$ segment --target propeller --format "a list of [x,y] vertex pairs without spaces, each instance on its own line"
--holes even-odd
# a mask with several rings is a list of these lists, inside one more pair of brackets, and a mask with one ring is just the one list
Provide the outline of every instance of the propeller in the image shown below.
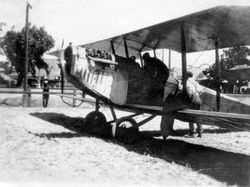
[[[65,93],[64,92],[64,77],[63,68],[62,59],[60,57],[60,50],[58,50],[58,56],[60,61],[59,64],[60,68],[61,82],[61,94]],[[62,40],[61,51],[63,49],[64,43],[64,39]]]

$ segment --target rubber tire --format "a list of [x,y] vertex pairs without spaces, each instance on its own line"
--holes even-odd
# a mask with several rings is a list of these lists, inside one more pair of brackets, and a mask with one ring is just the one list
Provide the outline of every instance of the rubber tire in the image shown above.
[[[137,123],[133,118],[123,117],[121,118],[119,118],[116,123],[117,123],[117,127],[122,128],[133,128],[134,130],[138,130],[139,132],[139,127],[135,126],[137,125]],[[121,124],[124,122],[128,122],[132,125],[129,127],[130,126],[125,126]]]
[[[137,131],[137,132],[139,131],[139,127],[135,126],[137,125],[137,123],[133,118],[123,117],[121,118],[120,118],[115,122],[117,123],[113,125],[112,130],[112,136],[115,137],[122,137],[126,136],[126,132],[122,129],[129,129],[133,131]],[[129,126],[123,126],[124,121],[125,122],[127,122],[131,124],[130,128]]]
[[87,115],[85,119],[87,121],[84,121],[88,124],[95,125],[102,125],[106,124],[107,121],[105,115],[102,113],[98,111],[93,111],[91,112]]

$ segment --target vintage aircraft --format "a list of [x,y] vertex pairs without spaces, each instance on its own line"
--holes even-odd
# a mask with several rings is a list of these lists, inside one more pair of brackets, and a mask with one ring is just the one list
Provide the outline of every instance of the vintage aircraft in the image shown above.
[[[151,120],[158,115],[164,115],[170,117],[161,128],[166,132],[163,136],[167,136],[175,118],[184,121],[198,122],[203,124],[214,125],[224,128],[232,127],[241,130],[250,130],[250,105],[241,102],[220,93],[220,69],[218,49],[231,47],[241,45],[250,45],[250,7],[226,6],[220,6],[175,19],[107,39],[82,45],[76,47],[77,53],[73,55],[73,59],[68,69],[64,69],[65,77],[76,87],[96,99],[96,106],[95,110],[86,116],[87,123],[94,123],[99,124],[108,123],[113,125],[112,132],[114,137],[118,132],[120,128],[124,127],[124,123],[129,123],[135,129]],[[181,97],[174,95],[173,100],[163,102],[163,96],[161,93],[164,88],[155,77],[145,74],[143,60],[140,65],[129,57],[134,56],[138,59],[142,59],[142,54],[146,51],[154,51],[158,49],[170,49],[182,53],[182,72],[183,90],[186,91],[186,75],[187,71],[186,54],[189,53],[215,49],[215,56],[217,68],[217,80],[218,84],[216,92],[204,87],[201,95],[202,103],[201,110],[195,110],[189,109],[189,104]],[[106,117],[98,110],[101,103],[109,106],[113,117],[112,121],[106,123]],[[117,108],[133,112],[134,114],[117,119],[114,108]],[[138,123],[132,118],[143,113],[149,113],[149,117]],[[57,54],[64,64],[63,50],[51,53]]]

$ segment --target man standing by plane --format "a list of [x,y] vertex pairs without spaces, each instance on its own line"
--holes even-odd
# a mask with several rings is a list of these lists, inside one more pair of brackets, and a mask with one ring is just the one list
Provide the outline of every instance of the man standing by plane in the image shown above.
[[169,76],[169,70],[167,66],[160,60],[156,58],[150,57],[149,53],[145,53],[142,58],[143,58],[144,64],[144,69],[145,73],[155,78],[159,81],[161,89],[158,90],[158,93],[160,90],[164,90],[163,97],[163,113],[160,128],[161,126],[161,129],[162,135],[164,139],[172,132],[174,120],[174,115],[172,111],[177,110],[172,108],[172,106],[178,106],[176,103],[175,91],[176,91],[178,84],[177,79],[176,81],[173,77]]
[[[187,74],[188,79],[187,80],[187,93],[191,101],[191,108],[197,110],[199,110],[200,109],[201,101],[199,94],[202,92],[202,89],[198,82],[193,78],[193,73],[188,71]],[[189,134],[184,137],[191,138],[195,137],[194,136],[195,131],[194,127],[194,123],[193,122],[189,122]],[[197,122],[197,127],[198,137],[202,138],[202,125],[198,123]]]
[[[182,98],[185,94],[183,91],[182,85],[179,85],[179,90],[182,91],[182,94],[176,94],[176,89],[178,92],[178,83],[171,76],[167,81],[167,83],[165,89],[164,98],[163,111],[162,118],[160,126],[161,128],[161,132],[164,139],[173,132],[174,119],[175,119],[174,113],[179,110],[186,108],[190,108],[198,110],[200,109],[201,101],[199,94],[202,92],[202,88],[200,87],[199,83],[194,80],[192,72],[187,72],[187,88],[186,92],[188,96],[188,101],[189,99],[188,105],[182,102]],[[189,122],[189,134],[184,137],[193,138],[194,136],[195,131],[194,128],[194,124],[193,122]],[[198,137],[202,138],[202,125],[197,123],[197,127]]]

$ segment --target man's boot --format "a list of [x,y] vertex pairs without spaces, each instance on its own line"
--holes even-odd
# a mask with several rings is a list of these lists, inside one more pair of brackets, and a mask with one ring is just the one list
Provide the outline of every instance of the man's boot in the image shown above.
[[194,132],[191,132],[183,137],[188,138],[194,138],[195,136],[194,137]]

